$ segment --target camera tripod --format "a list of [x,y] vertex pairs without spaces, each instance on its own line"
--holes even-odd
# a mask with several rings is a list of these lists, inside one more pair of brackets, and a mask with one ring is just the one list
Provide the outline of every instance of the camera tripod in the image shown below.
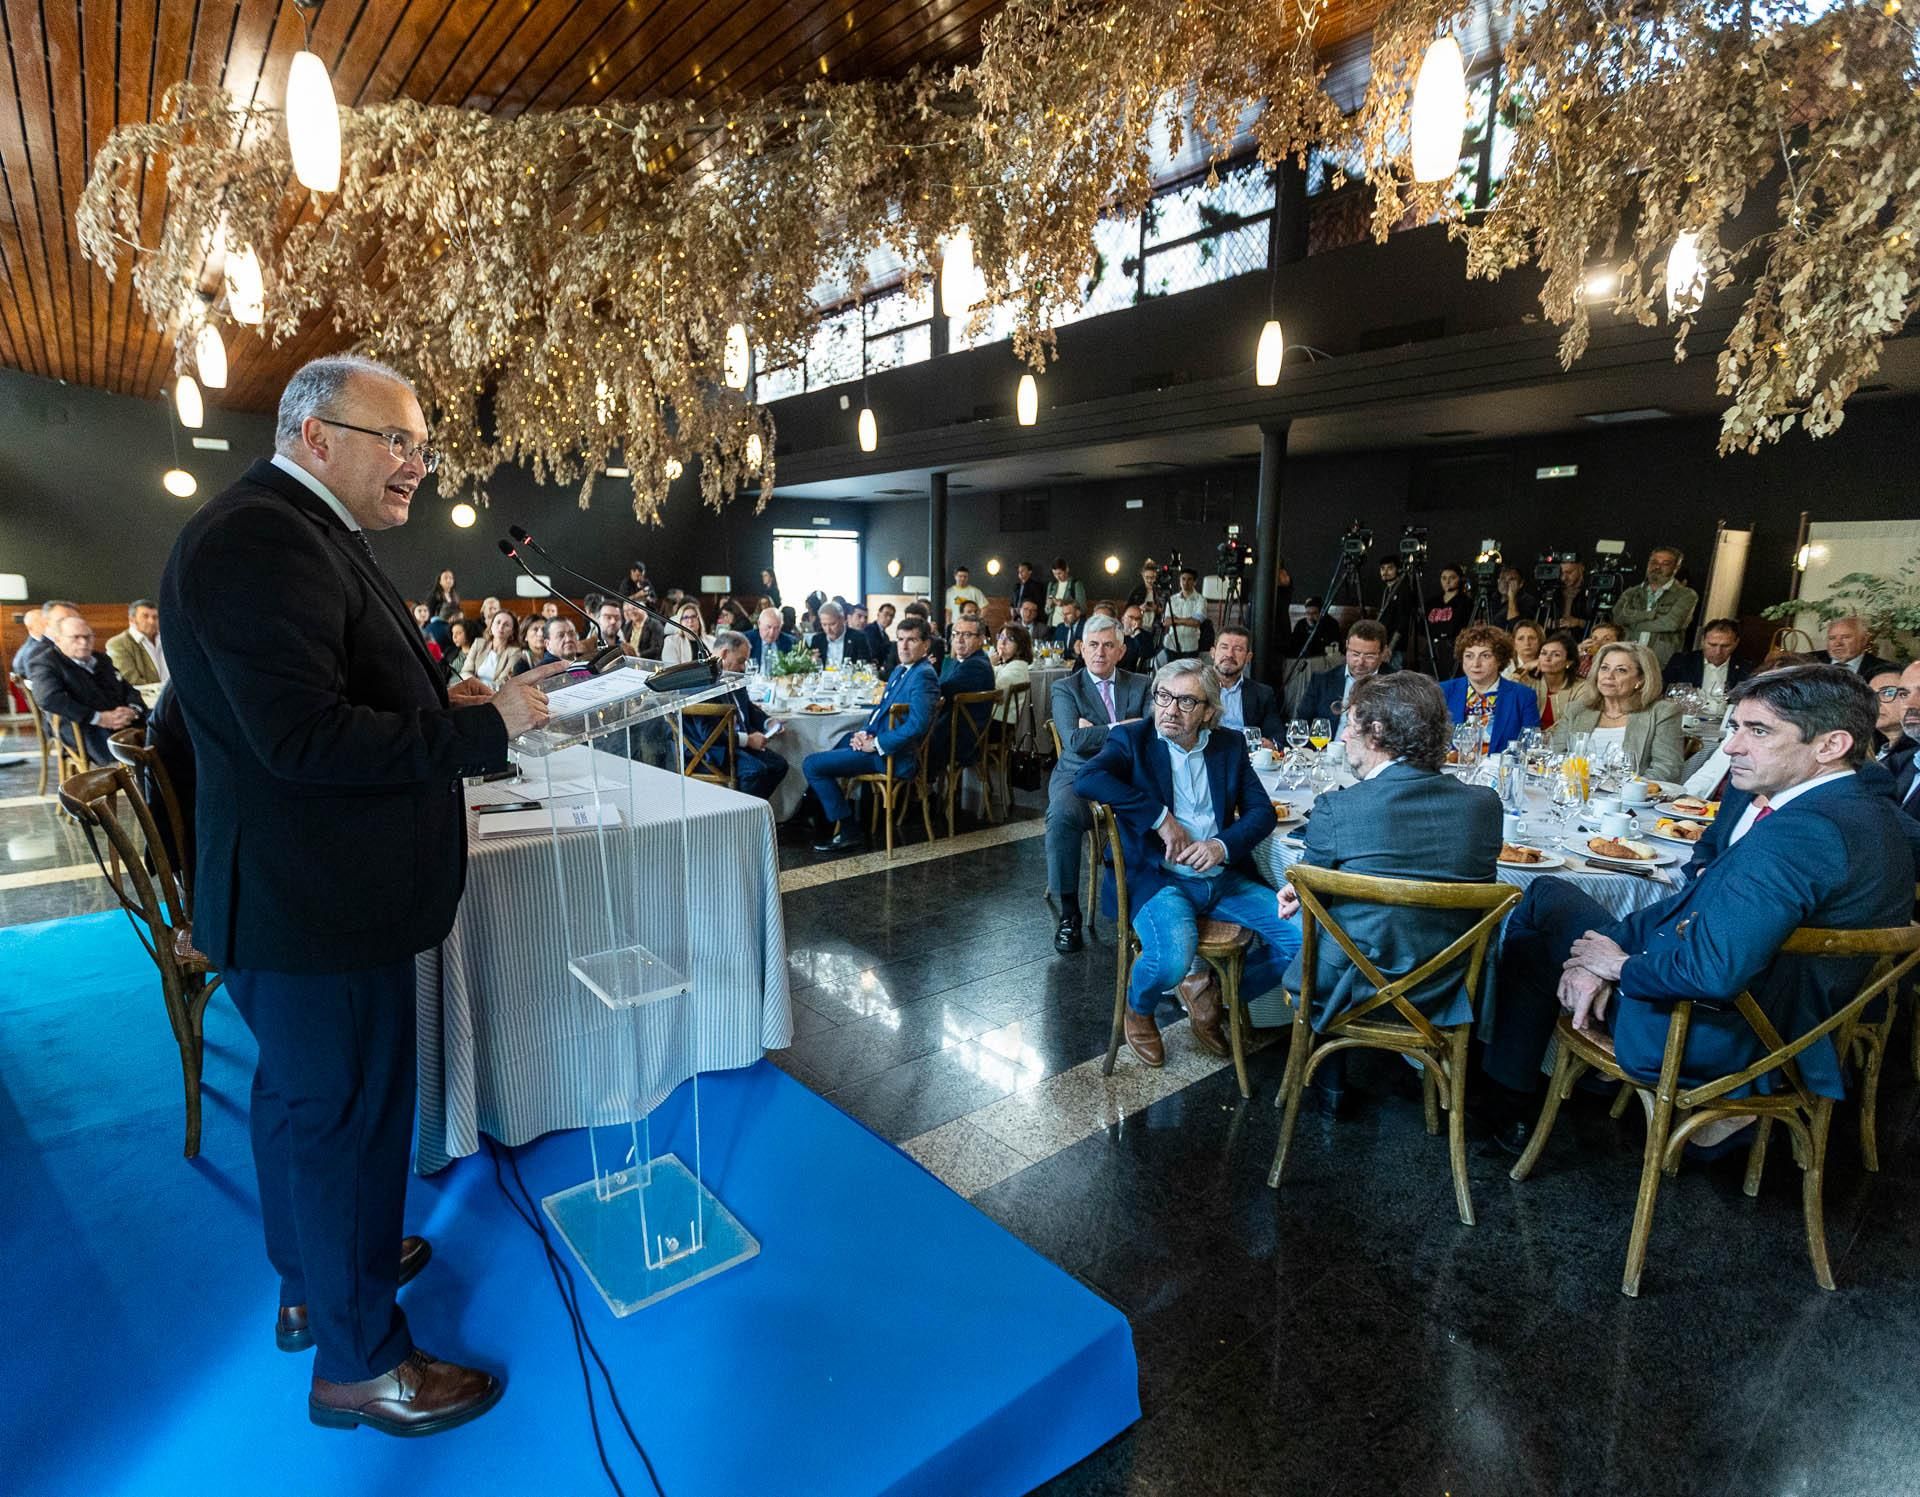
[[[1353,604],[1364,618],[1365,604],[1358,568],[1359,557],[1349,554],[1343,546],[1326,590],[1323,594],[1323,618],[1332,617],[1343,585],[1348,589]],[[1292,661],[1297,665],[1303,663],[1318,637],[1318,630],[1310,629],[1299,653]]]
[[[1425,602],[1423,577],[1425,559],[1422,554],[1400,557],[1398,574],[1382,598],[1381,608],[1383,613],[1388,600],[1403,583],[1411,580],[1416,617],[1415,625],[1424,641],[1427,659],[1435,679],[1442,679],[1441,664],[1436,655],[1428,610]],[[1411,660],[1413,639],[1409,638],[1407,655]]]

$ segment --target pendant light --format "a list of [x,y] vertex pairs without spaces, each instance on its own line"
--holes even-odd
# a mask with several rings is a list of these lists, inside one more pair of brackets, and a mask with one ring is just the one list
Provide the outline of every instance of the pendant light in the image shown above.
[[1031,373],[1024,373],[1017,388],[1016,409],[1018,425],[1031,427],[1037,423],[1038,407],[1037,381]]
[[472,527],[477,522],[477,511],[471,503],[463,501],[454,505],[450,513],[450,519],[455,526],[463,529]]
[[264,288],[262,271],[258,257],[250,245],[227,257],[225,269],[229,312],[237,323],[258,327],[264,320]]
[[762,440],[758,433],[749,435],[744,446],[743,457],[748,471],[757,473],[762,465],[764,452]]
[[192,497],[197,491],[197,481],[191,473],[183,469],[176,467],[168,470],[162,476],[163,486],[168,493],[176,497],[185,498]]
[[285,112],[289,146],[297,180],[312,191],[332,193],[338,191],[341,165],[341,138],[339,112],[325,63],[312,50],[312,26],[321,8],[322,0],[294,0],[306,26],[306,47],[294,55],[289,71],[285,97]]
[[976,270],[971,229],[963,225],[950,235],[942,249],[939,286],[942,313],[950,318],[966,315],[972,308],[975,298]]
[[1703,303],[1707,285],[1706,273],[1699,254],[1699,236],[1691,231],[1684,231],[1677,236],[1668,256],[1665,271],[1665,287],[1669,319],[1689,317],[1698,310]]
[[877,450],[877,420],[871,405],[868,389],[868,363],[866,345],[862,343],[862,406],[857,423],[857,437],[860,450],[865,453],[871,453]]
[[226,388],[228,372],[225,345],[218,328],[211,323],[203,323],[195,338],[195,360],[200,383],[210,390]]
[[1271,317],[1263,326],[1258,342],[1256,354],[1256,384],[1262,387],[1271,387],[1277,384],[1284,356],[1284,340],[1282,324]]
[[723,355],[723,383],[729,388],[743,392],[748,388],[751,364],[750,348],[747,331],[743,323],[731,323],[726,331]]
[[181,374],[177,379],[174,393],[176,413],[181,426],[191,430],[200,429],[204,423],[204,405],[200,389],[191,375]]
[[663,467],[663,473],[668,482],[678,480],[684,472],[683,463],[677,457],[667,457]]
[[1412,172],[1417,183],[1448,182],[1459,169],[1468,102],[1464,60],[1457,42],[1450,35],[1439,38],[1428,47],[1417,75],[1410,113]]

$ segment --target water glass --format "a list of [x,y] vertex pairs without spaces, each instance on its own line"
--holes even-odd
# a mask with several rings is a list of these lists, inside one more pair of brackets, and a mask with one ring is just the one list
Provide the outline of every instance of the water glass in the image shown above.
[[1289,721],[1286,737],[1287,744],[1296,754],[1308,744],[1310,736],[1306,721],[1299,719]]
[[1249,755],[1257,754],[1262,746],[1262,735],[1259,727],[1244,727],[1243,732]]

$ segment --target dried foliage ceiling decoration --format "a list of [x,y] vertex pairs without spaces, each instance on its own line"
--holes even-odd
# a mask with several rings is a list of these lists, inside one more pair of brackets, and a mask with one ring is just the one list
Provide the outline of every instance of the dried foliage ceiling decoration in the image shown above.
[[[1670,247],[1686,234],[1716,295],[1738,284],[1745,303],[1720,358],[1724,449],[1758,446],[1798,423],[1822,434],[1911,311],[1920,201],[1920,104],[1914,35],[1894,0],[1822,8],[1699,0],[1537,5],[1514,16],[1501,102],[1514,134],[1508,174],[1491,211],[1467,215],[1444,184],[1410,183],[1403,140],[1414,71],[1429,42],[1470,20],[1451,0],[1396,0],[1376,17],[1370,92],[1358,115],[1344,120],[1322,90],[1328,8],[1186,0],[1010,0],[987,26],[976,65],[886,81],[816,82],[726,109],[671,99],[499,117],[405,101],[344,110],[342,187],[318,202],[294,185],[279,117],[200,86],[174,90],[155,122],[117,130],[98,153],[76,220],[86,254],[110,272],[131,254],[137,295],[188,366],[201,318],[231,330],[223,258],[251,248],[264,268],[267,333],[284,339],[322,308],[355,345],[415,375],[444,451],[442,487],[478,484],[502,461],[582,484],[582,503],[609,458],[631,467],[636,516],[657,515],[670,461],[698,461],[708,503],[773,476],[771,418],[722,380],[727,327],[740,321],[774,363],[799,354],[817,322],[812,290],[831,280],[857,287],[874,251],[929,269],[948,235],[967,227],[987,297],[1016,308],[1015,351],[1042,368],[1056,320],[1092,271],[1094,222],[1146,204],[1154,145],[1191,133],[1219,156],[1247,118],[1267,162],[1325,143],[1354,154],[1377,196],[1376,234],[1411,216],[1450,219],[1476,275],[1537,263],[1567,362],[1584,350],[1590,310],[1581,290],[1596,262],[1619,270],[1618,310],[1655,321]],[[1750,193],[1780,180],[1774,223],[1744,244],[1722,240]],[[157,231],[141,217],[141,171],[166,172],[166,211]]]

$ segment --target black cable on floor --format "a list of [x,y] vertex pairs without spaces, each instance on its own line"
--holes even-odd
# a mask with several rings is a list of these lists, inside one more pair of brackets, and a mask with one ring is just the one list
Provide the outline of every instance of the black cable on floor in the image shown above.
[[516,1197],[501,1174],[501,1150],[494,1140],[482,1135],[492,1161],[497,1185],[513,1210],[540,1242],[552,1280],[568,1315],[599,1461],[616,1497],[626,1496],[610,1464],[599,1423],[592,1377],[585,1360],[590,1353],[605,1384],[609,1400],[634,1451],[640,1456],[656,1497],[664,1497],[664,1491],[647,1451],[638,1439],[620,1401],[613,1379],[586,1326],[579,1304],[578,1290],[570,1269],[553,1244],[535,1202],[520,1173],[517,1157],[509,1150],[506,1158],[522,1197]]

